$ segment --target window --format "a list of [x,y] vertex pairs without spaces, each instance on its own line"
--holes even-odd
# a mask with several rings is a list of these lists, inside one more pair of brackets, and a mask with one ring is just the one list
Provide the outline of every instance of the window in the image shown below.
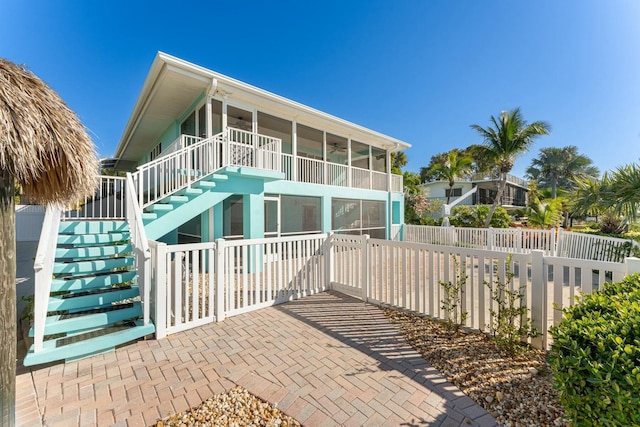
[[161,150],[161,143],[158,143],[150,152],[149,156],[149,160],[151,161],[155,159],[160,156]]
[[369,169],[369,145],[351,140],[351,166],[364,169]]
[[323,159],[323,131],[318,130],[304,125],[298,124],[297,127],[297,154],[298,156],[321,160]]
[[222,101],[212,100],[211,103],[212,111],[211,116],[212,114],[212,136],[222,132]]
[[276,117],[260,112],[258,112],[258,133],[261,134],[281,139],[282,143],[282,153],[287,154],[292,154],[292,122],[287,120]]
[[452,189],[446,189],[445,192],[445,196],[448,197],[460,197],[462,194],[462,189],[460,188],[454,188]]
[[327,151],[327,160],[330,162],[339,164],[344,165],[348,165],[348,157],[347,153],[348,147],[348,142],[347,138],[342,137],[327,133],[326,137]]
[[386,228],[385,201],[377,201],[350,199],[344,199],[334,198],[332,201],[332,229],[337,232],[348,234],[367,234],[374,238],[386,238]]
[[321,199],[318,197],[281,195],[281,235],[320,233],[322,229],[321,224]]
[[386,151],[380,148],[372,147],[371,149],[372,159],[371,157],[372,165],[372,170],[378,172],[382,172],[386,173]]
[[182,123],[180,128],[181,134],[195,136],[196,134],[196,123],[195,112],[192,112]]

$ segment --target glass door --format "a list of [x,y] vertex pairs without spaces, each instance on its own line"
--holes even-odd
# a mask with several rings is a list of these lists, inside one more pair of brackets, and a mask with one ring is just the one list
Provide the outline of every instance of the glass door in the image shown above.
[[280,237],[280,201],[279,197],[264,197],[264,234],[265,238],[274,237]]

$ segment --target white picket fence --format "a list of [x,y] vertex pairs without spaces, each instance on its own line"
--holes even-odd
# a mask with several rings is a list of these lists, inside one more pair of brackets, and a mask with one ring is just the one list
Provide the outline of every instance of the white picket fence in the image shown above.
[[533,327],[541,334],[529,342],[539,348],[547,348],[550,344],[549,327],[558,323],[562,317],[562,309],[575,303],[575,297],[582,292],[587,294],[601,287],[605,282],[618,281],[628,274],[640,271],[640,259],[628,258],[621,263],[546,256],[544,251],[536,249],[526,253],[509,254],[505,251],[492,251],[481,249],[370,239],[366,236],[331,235],[329,247],[331,251],[330,288],[361,298],[367,302],[403,308],[440,319],[448,318],[442,303],[445,296],[441,282],[452,282],[463,272],[467,277],[460,308],[469,314],[463,326],[488,331],[493,321],[489,311],[498,309],[496,302],[491,300],[490,284],[506,279],[507,259],[514,276],[508,288],[514,290],[523,286],[523,302],[529,309]]
[[150,242],[151,262],[152,311],[158,338],[190,328],[331,289],[357,297],[374,304],[399,307],[441,319],[448,318],[441,304],[445,296],[441,282],[453,281],[463,270],[467,277],[461,308],[469,313],[464,326],[487,331],[492,322],[489,310],[497,308],[487,284],[505,280],[508,259],[514,276],[509,288],[518,289],[524,285],[524,302],[529,308],[533,325],[542,335],[530,341],[535,347],[546,348],[550,345],[549,327],[561,320],[561,309],[575,303],[575,296],[600,288],[605,282],[621,280],[626,274],[640,271],[640,259],[628,258],[623,263],[565,258],[545,255],[542,250],[510,254],[505,251],[371,239],[367,236],[320,234],[280,238],[230,241],[220,240],[209,243],[170,246],[162,243]]
[[501,251],[513,253],[529,253],[533,250],[542,250],[545,254],[563,257],[602,261],[623,262],[626,256],[630,255],[632,247],[635,243],[631,240],[578,233],[559,229],[544,230],[536,229],[510,228],[506,229],[494,228],[443,227],[412,225],[404,224],[403,231],[404,241],[408,242],[432,244]]
[[262,239],[227,241],[223,239],[208,243],[177,245],[169,245],[150,241],[151,255],[152,310],[158,338],[177,332],[236,315],[310,295],[327,289],[325,256],[326,234],[295,236],[276,239]]

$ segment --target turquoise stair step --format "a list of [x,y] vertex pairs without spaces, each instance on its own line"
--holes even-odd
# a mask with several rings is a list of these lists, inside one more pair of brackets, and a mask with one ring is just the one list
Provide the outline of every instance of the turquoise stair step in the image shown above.
[[59,230],[60,234],[94,234],[99,233],[122,232],[129,231],[129,227],[127,221],[65,221],[60,223]]
[[87,234],[59,234],[57,240],[57,244],[71,244],[79,246],[82,245],[92,245],[113,243],[121,241],[128,241],[130,238],[130,233],[126,232],[115,232],[113,233]]
[[[118,322],[138,317],[142,315],[142,305],[138,302],[128,304],[108,306],[101,309],[86,313],[81,312],[69,314],[49,316],[46,318],[44,334],[49,335],[63,333],[70,333],[108,326]],[[33,337],[33,326],[29,331],[29,336]]]
[[208,179],[212,181],[224,181],[228,180],[228,176],[223,174],[218,174],[214,173],[209,176]]
[[65,263],[55,262],[53,269],[53,274],[66,274],[79,275],[94,274],[102,272],[106,272],[116,268],[129,267],[133,266],[135,262],[134,257],[129,256],[129,257],[118,258],[87,261],[82,261]]
[[162,201],[167,203],[174,204],[180,204],[185,203],[189,201],[189,197],[185,196],[181,196],[173,195]]
[[62,279],[53,279],[51,286],[51,292],[70,291],[97,289],[111,286],[126,282],[132,281],[136,279],[137,275],[137,271],[128,271],[126,272],[80,278]]
[[138,286],[131,287],[117,287],[99,290],[95,290],[91,293],[77,295],[77,294],[70,294],[59,296],[49,297],[48,311],[75,310],[83,310],[96,308],[105,305],[110,305],[116,302],[137,297],[140,295]]
[[45,341],[43,345],[43,350],[35,354],[32,347],[28,352],[24,360],[24,366],[31,366],[66,359],[76,359],[107,351],[113,349],[119,345],[133,341],[155,332],[155,326],[151,323],[143,325],[143,321],[139,320],[134,323],[132,327],[123,326],[110,328],[99,331],[51,340]]
[[55,255],[56,259],[64,258],[83,259],[107,257],[125,253],[132,253],[132,244],[123,244],[121,245],[117,245],[86,247],[62,248],[58,248]]
[[204,181],[199,181],[194,184],[193,184],[196,188],[209,189],[214,188],[216,185],[216,183],[211,181],[206,181],[202,180]]
[[178,191],[176,194],[179,195],[189,196],[194,197],[200,195],[204,192],[204,190],[197,188],[188,187]]
[[153,213],[143,212],[142,215],[142,219],[145,220],[154,220],[158,218],[158,214],[157,213]]
[[151,205],[146,208],[149,212],[165,212],[173,210],[174,206],[172,204],[158,203],[154,203],[156,204]]

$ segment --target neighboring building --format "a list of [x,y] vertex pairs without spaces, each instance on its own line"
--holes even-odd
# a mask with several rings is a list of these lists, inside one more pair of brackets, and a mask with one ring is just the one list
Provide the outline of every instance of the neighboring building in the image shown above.
[[[211,178],[215,185],[206,190],[219,194],[204,205],[180,206],[179,214],[166,213],[147,201],[143,206],[148,213],[162,215],[158,220],[147,214],[147,233],[150,239],[161,239],[166,242],[209,241],[219,238],[257,238],[333,231],[387,238],[391,225],[403,222],[403,193],[402,176],[389,173],[390,153],[408,148],[408,144],[163,53],[157,54],[116,152],[115,169],[133,170],[161,160],[184,147],[220,135],[215,155],[218,166],[211,169],[221,179]],[[145,192],[156,191],[151,187],[166,185],[157,175],[145,178]],[[215,154],[198,151],[191,156],[209,156]],[[203,178],[194,174],[193,179]]]
[[[478,190],[458,203],[457,205],[479,205],[492,204],[497,193],[498,181],[497,177],[484,175],[474,175],[467,178],[457,180],[451,191],[450,203],[452,203],[476,186]],[[507,186],[503,195],[502,201],[502,207],[525,207],[527,204],[527,196],[528,190],[527,181],[509,174],[507,177]],[[427,190],[429,200],[439,200],[446,203],[450,189],[448,181],[433,181],[422,184],[423,189]]]

